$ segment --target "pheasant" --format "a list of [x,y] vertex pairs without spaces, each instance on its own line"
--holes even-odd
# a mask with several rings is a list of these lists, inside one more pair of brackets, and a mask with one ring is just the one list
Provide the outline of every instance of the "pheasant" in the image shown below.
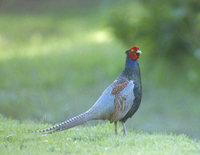
[[118,135],[117,126],[118,121],[122,123],[124,136],[127,134],[125,123],[127,119],[133,116],[133,115],[138,109],[141,102],[142,92],[141,79],[139,65],[137,59],[139,59],[141,52],[139,47],[135,46],[125,52],[127,56],[126,57],[126,62],[125,67],[121,74],[107,87],[99,98],[93,106],[87,111],[79,115],[65,121],[59,124],[54,126],[47,129],[35,131],[38,133],[45,132],[51,133],[65,130],[82,124],[90,120],[109,120],[112,124],[114,121],[115,129],[115,134]]

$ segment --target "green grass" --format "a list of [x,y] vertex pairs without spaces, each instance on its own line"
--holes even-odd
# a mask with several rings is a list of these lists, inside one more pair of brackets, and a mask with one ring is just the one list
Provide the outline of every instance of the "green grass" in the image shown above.
[[1,154],[7,155],[8,154],[21,154],[19,155],[28,154],[89,154],[127,154],[154,155],[159,154],[166,155],[164,154],[175,155],[190,155],[200,154],[200,142],[191,139],[184,135],[178,135],[162,133],[154,133],[150,134],[146,132],[130,130],[128,130],[128,135],[124,137],[121,131],[119,136],[114,136],[114,125],[109,123],[103,124],[99,124],[95,126],[86,126],[76,127],[72,129],[66,131],[53,134],[49,135],[35,134],[28,133],[28,132],[39,129],[44,128],[51,126],[50,124],[34,123],[29,121],[27,122],[22,122],[6,119],[0,116],[0,146]]
[[[125,47],[117,40],[113,36],[109,28],[105,27],[103,23],[103,16],[98,14],[78,15],[74,16],[67,14],[59,16],[49,14],[27,15],[12,15],[0,14],[0,29],[0,113],[4,116],[20,120],[38,120],[50,123],[58,122],[85,111],[94,104],[102,92],[121,72],[123,68],[125,59],[124,51],[130,47]],[[170,66],[169,62],[149,61],[147,47],[143,44],[141,48],[143,52],[140,61],[142,75],[143,91],[143,95],[141,107],[134,117],[126,122],[129,129],[143,130],[148,131],[163,131],[177,133],[179,134],[184,133],[193,137],[200,137],[200,125],[199,121],[200,115],[200,102],[198,84],[194,83],[195,87],[189,86],[188,78],[192,80],[199,77],[191,70],[187,69],[182,73],[179,69],[167,70]]]

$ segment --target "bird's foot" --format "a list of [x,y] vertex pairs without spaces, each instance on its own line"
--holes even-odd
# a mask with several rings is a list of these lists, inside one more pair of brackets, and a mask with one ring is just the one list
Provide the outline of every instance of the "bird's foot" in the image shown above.
[[127,130],[124,122],[122,122],[123,130],[124,136],[128,135],[127,134]]
[[117,122],[114,122],[115,126],[115,135],[118,135],[117,126]]

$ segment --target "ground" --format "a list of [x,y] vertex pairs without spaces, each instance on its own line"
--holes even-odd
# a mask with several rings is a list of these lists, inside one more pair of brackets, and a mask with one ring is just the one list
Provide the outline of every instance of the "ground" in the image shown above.
[[32,131],[39,129],[45,128],[51,126],[51,124],[38,123],[30,122],[21,122],[3,118],[4,117],[0,117],[0,149],[2,154],[7,155],[13,154],[17,155],[30,154],[32,155],[37,154],[121,154],[156,155],[156,154],[163,155],[167,154],[172,155],[190,155],[200,154],[200,142],[189,138],[185,135],[180,135],[161,133],[150,133],[139,131],[132,130],[128,130],[127,136],[123,136],[122,128],[120,126],[120,134],[117,136],[115,136],[114,131],[114,125],[109,123],[95,125],[93,126],[85,125],[73,128],[66,131],[61,132],[53,134],[41,134],[29,133]]

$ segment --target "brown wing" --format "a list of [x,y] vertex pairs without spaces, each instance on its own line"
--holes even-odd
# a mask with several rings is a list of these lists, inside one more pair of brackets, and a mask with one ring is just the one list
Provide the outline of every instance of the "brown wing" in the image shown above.
[[129,82],[127,79],[126,81],[122,82],[124,83],[120,83],[116,82],[114,85],[113,89],[111,93],[112,95],[116,95],[120,93],[127,85]]
[[134,85],[133,81],[129,81],[128,80],[121,82],[122,83],[117,82],[114,84],[113,89],[111,93],[111,95],[115,95],[114,103],[115,105],[115,110],[111,118],[111,122],[120,120],[121,119],[125,116],[130,109],[133,104],[134,96],[133,91]]

